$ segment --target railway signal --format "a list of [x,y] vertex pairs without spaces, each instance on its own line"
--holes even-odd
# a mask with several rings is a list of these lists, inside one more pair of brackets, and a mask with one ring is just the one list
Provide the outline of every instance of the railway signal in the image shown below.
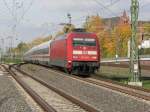
[[137,37],[137,32],[138,18],[139,8],[139,4],[138,0],[131,0],[131,24],[132,22],[131,26],[132,32],[131,43],[130,43],[131,45],[130,50],[131,48],[130,60],[131,78],[129,84],[131,85],[142,86],[142,82],[140,82],[139,62],[138,46],[137,41],[138,40]]

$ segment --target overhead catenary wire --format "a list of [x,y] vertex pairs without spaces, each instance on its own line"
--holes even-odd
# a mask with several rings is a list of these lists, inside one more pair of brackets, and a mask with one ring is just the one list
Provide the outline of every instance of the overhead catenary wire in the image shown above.
[[[82,23],[84,21],[85,23],[86,17],[90,15],[90,13],[88,10],[88,14],[80,17],[79,18],[71,19],[74,21],[75,23],[75,21],[79,23],[79,19]],[[101,7],[101,10],[95,11],[94,11],[96,16],[97,15],[104,15],[101,13],[104,13],[104,11],[105,11],[103,7]],[[113,5],[121,0],[114,0],[116,1],[112,2],[112,6]],[[106,13],[104,14],[109,14],[107,15],[111,16],[111,13],[108,13],[110,14]],[[86,0],[85,5],[87,5],[87,1]],[[91,8],[91,10],[90,11],[94,10]],[[110,5],[110,4],[109,3],[109,5]],[[102,14],[99,14],[100,13]],[[78,23],[78,25],[79,25],[79,24]]]
[[29,5],[24,11],[20,19],[19,18],[19,22],[24,19],[24,17],[28,11],[29,11],[32,6],[34,2],[34,0],[32,0]]
[[11,8],[9,7],[6,1],[7,0],[3,0],[4,4],[8,10],[11,15],[13,16]]
[[[22,0],[20,6],[18,5],[19,3],[20,2],[16,0],[12,0],[12,4],[10,7],[8,4],[6,1],[7,0],[3,0],[4,4],[8,10],[10,14],[15,22],[15,24],[19,24],[24,18],[24,17],[28,11],[29,11],[32,6],[34,2],[34,0],[31,0],[31,1],[26,9],[24,6],[24,4],[25,0]],[[18,17],[17,13],[18,9],[21,9],[21,7],[23,11],[22,14],[19,14],[20,17]]]
[[95,2],[100,6],[101,6],[102,9],[102,6],[104,10],[105,9],[111,14],[114,16],[118,16],[117,13],[114,12],[110,9],[108,9],[110,8],[104,5],[99,1],[97,0],[92,0]]
[[[122,0],[117,0],[112,3],[112,5],[111,4],[110,2],[110,5],[103,5],[103,3],[102,3],[98,0],[92,0],[102,7],[104,8],[102,9],[105,9],[114,16],[117,16],[123,12],[124,11],[122,11],[118,13],[113,12],[110,8],[109,10],[110,6],[113,6],[114,5],[121,1]],[[141,4],[140,9],[144,8],[144,7],[149,5],[150,3],[147,3],[142,5]],[[126,10],[127,13],[131,12],[130,11],[130,9]]]
[[17,35],[17,28],[20,23],[24,18],[25,15],[29,10],[33,4],[33,2],[34,0],[31,1],[31,4],[30,2],[26,2],[29,3],[29,7],[28,5],[26,9],[24,6],[24,4],[26,0],[12,0],[12,1],[9,5],[7,1],[6,3],[6,0],[3,0],[3,2],[4,4],[11,16],[13,21],[13,24],[11,28],[12,32],[11,30],[13,36],[11,36],[10,44],[11,42],[10,47],[11,50],[13,46],[15,41],[12,39],[15,39]]
[[[109,10],[110,5],[112,6],[118,3],[119,2],[121,1],[119,0],[112,1],[109,5],[106,5],[106,6],[102,4],[102,3],[97,0],[94,0],[94,2],[97,2],[95,3],[101,6],[101,10],[98,10],[96,13],[98,16],[99,14],[99,11],[102,11],[103,13],[107,11],[108,12],[104,14],[107,14],[110,16],[112,16],[112,15],[116,17],[118,17],[118,14],[114,12],[110,9]],[[75,19],[73,19],[73,21],[77,21],[79,23],[79,19],[81,21],[83,21],[83,18],[85,23],[86,18],[89,14],[87,16],[83,16]],[[100,15],[104,15],[102,14],[100,14]],[[87,4],[87,1],[86,2]],[[92,9],[91,8],[91,10],[92,10]],[[108,14],[108,13],[109,13],[110,14]],[[79,25],[79,24],[78,24],[78,25]]]
[[[74,18],[71,20],[79,22],[79,20],[83,21],[84,20],[85,22],[86,17],[89,16],[91,11],[93,12],[95,13],[93,14],[92,12],[92,15],[99,15],[103,15],[103,14],[105,11],[103,7],[102,6],[100,10],[98,10],[95,8],[94,7],[94,12],[93,9],[92,7],[91,9],[88,4],[90,3],[87,3],[87,0],[85,0],[84,7],[83,6],[84,10],[86,5],[89,9],[90,8],[90,12],[89,10],[86,10],[86,12],[87,14],[83,16],[76,18]],[[113,5],[119,2],[121,0],[114,0],[116,1],[111,1],[113,2],[108,5],[108,6],[112,4]],[[111,13],[108,13],[110,14],[106,13],[104,13],[109,15],[107,16],[111,16]],[[83,10],[82,12],[84,12]],[[92,1],[91,0],[91,2],[92,2]]]
[[[119,15],[120,14],[124,12],[122,11],[118,13],[113,12],[110,8],[104,5],[99,1],[97,0],[92,0],[95,2],[106,10],[110,13],[112,14],[112,16],[118,17]],[[146,6],[148,6],[148,4],[150,4],[150,3],[149,3],[141,5],[140,9],[141,9]],[[125,11],[128,13],[130,12],[130,9]],[[124,18],[119,18],[122,19]],[[119,2],[119,1],[118,0],[118,2]],[[116,3],[117,3],[117,2],[116,1]]]
[[112,2],[108,5],[105,6],[107,7],[111,7],[115,5],[116,4],[122,0],[116,0],[114,1],[110,1]]
[[[150,5],[150,3],[147,3],[143,4],[139,6],[140,10],[141,10],[146,7]],[[125,11],[128,13],[130,13],[132,11],[129,9]],[[118,13],[118,14],[122,13],[122,11]]]

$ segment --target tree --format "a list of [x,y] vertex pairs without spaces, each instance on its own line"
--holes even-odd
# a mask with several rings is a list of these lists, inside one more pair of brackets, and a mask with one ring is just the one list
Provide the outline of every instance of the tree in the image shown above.
[[149,32],[150,34],[150,23],[145,23],[144,26],[144,32]]
[[114,32],[116,36],[115,37],[116,39],[114,40],[117,40],[116,44],[116,48],[119,47],[119,52],[118,50],[119,56],[127,56],[128,44],[129,39],[130,41],[131,33],[131,29],[130,24],[123,24],[121,25],[116,26],[116,27],[114,31]]
[[[20,57],[28,50],[29,50],[28,44],[24,43],[25,42],[21,42],[17,45],[18,46],[14,48],[13,47],[11,51],[15,57],[18,56],[16,57]],[[9,51],[8,50],[8,52],[9,52]]]
[[106,29],[106,26],[105,28],[102,20],[101,17],[97,15],[98,16],[93,16],[89,17],[84,25],[84,28],[89,32],[91,32],[96,33],[98,37],[100,42],[99,41],[101,49],[101,54],[103,58],[109,57],[113,57],[115,54],[115,43],[114,38],[111,34],[111,32]]
[[55,36],[54,38],[58,38],[57,37],[66,33],[68,33],[72,31],[72,30],[76,28],[75,27],[72,23],[71,25],[69,24],[65,24],[63,28],[62,27],[61,31],[58,31]]
[[19,43],[17,47],[19,51],[23,51],[24,52],[28,50],[28,45],[26,43],[22,42],[20,43]]
[[27,44],[23,42],[22,41],[19,45],[18,43],[17,50],[19,51],[20,55],[23,55],[29,48]]
[[96,15],[98,16],[92,16],[88,18],[86,24],[85,22],[84,27],[88,32],[99,33],[99,31],[103,30],[104,28],[103,27],[102,18],[101,20],[100,16]]
[[102,31],[104,32],[100,32],[96,35],[99,37],[101,48],[102,57],[104,58],[108,57],[106,58],[111,58],[115,56],[115,48],[116,50],[115,45],[115,38],[112,34],[111,32],[107,31]]
[[146,23],[142,26],[144,26],[144,31],[145,35],[144,35],[146,39],[149,39],[150,37],[150,23]]

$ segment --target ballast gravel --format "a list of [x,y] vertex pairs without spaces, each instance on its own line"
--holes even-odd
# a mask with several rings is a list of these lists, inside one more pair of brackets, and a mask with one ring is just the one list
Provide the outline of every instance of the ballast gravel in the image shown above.
[[[16,83],[15,81],[8,73],[6,74],[1,71],[0,72],[1,72],[0,79],[0,112],[41,112],[39,111],[34,107],[30,105],[31,100],[25,96],[23,96],[22,92],[21,94],[19,88],[17,88],[17,84],[14,83]],[[28,100],[29,102],[27,102]]]
[[44,86],[32,79],[31,78],[22,76],[21,79],[26,83],[31,86],[29,87],[32,89],[43,99],[50,105],[55,109],[56,109],[57,112],[88,112],[78,106],[74,104],[58,94]]
[[29,73],[34,76],[38,77],[50,84],[69,94],[94,107],[100,111],[101,112],[150,112],[150,102],[141,99],[135,98],[131,96],[118,92],[102,87],[97,86],[83,81],[80,81],[76,79],[63,75],[52,72],[49,68],[49,70],[43,67],[35,65],[27,64],[21,66],[21,69]]

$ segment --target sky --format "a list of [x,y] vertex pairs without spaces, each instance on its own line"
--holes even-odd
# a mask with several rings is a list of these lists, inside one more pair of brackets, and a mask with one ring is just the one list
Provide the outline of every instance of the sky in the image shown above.
[[[77,27],[81,27],[85,21],[86,17],[86,16],[95,15],[99,14],[100,16],[105,18],[115,16],[121,16],[123,11],[126,10],[130,16],[130,0],[0,0],[0,39],[3,37],[8,44],[9,38],[10,37],[14,36],[15,45],[21,41],[28,42],[34,39],[35,38],[44,36],[52,34],[53,35],[62,28],[61,23],[67,23],[68,21],[67,13],[70,13],[72,18],[72,23],[76,25]],[[140,6],[139,20],[143,20],[147,21],[150,20],[150,0],[139,0]],[[13,5],[13,1],[15,1],[15,5]],[[16,27],[16,29],[14,34],[13,32]],[[16,26],[15,28],[14,26],[15,24]]]

